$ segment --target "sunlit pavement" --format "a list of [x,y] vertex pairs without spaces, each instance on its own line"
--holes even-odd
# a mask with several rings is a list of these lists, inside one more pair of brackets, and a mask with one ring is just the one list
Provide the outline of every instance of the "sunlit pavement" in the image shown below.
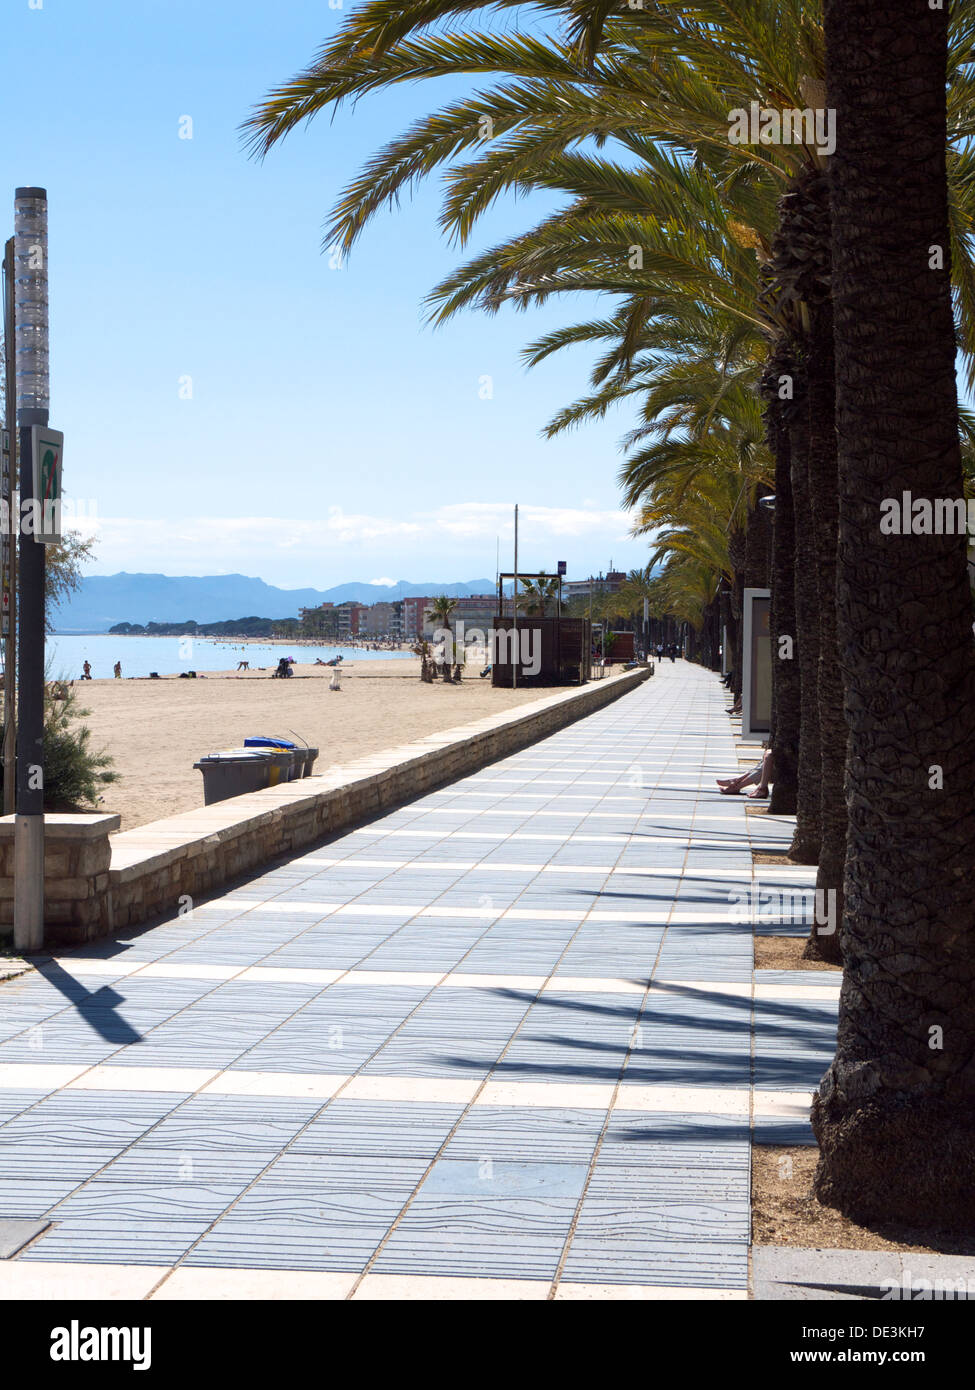
[[[835,974],[753,971],[752,926],[741,905],[755,886],[785,894],[812,885],[814,870],[755,868],[751,849],[787,843],[792,825],[746,813],[744,799],[718,795],[713,778],[739,766],[723,686],[701,667],[667,661],[640,689],[538,744],[281,865],[165,924],[54,959],[0,987],[0,1216],[50,1222],[42,1234],[0,1264],[0,1297],[746,1298],[748,1289],[750,1139],[809,1143],[808,1098],[831,1053],[838,989]],[[802,921],[760,929],[805,932]]]

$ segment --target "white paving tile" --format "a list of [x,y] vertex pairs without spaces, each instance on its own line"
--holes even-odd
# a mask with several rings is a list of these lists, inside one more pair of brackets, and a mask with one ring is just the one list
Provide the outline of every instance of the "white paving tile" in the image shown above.
[[771,1091],[755,1089],[754,1093],[753,1106],[753,1115],[755,1119],[780,1118],[808,1119],[814,1095],[813,1091]]
[[[77,956],[54,956],[52,961],[61,970],[75,979],[88,975],[120,977],[128,975],[142,968],[139,961],[123,963],[122,957],[102,958],[89,958]],[[42,972],[45,962],[38,962]]]
[[747,1118],[749,1111],[749,1090],[745,1088],[732,1088],[699,1086],[677,1087],[658,1085],[625,1084],[620,1086],[613,1109],[623,1111],[664,1112],[731,1115]]
[[21,1089],[54,1091],[67,1085],[87,1070],[87,1064],[7,1063],[0,1063],[0,1089]]
[[364,1278],[353,1296],[353,1300],[414,1301],[436,1301],[440,1300],[469,1301],[502,1300],[506,1301],[545,1300],[551,1287],[550,1281],[467,1277],[390,1275],[370,1274]]
[[305,1097],[327,1099],[333,1096],[349,1079],[349,1074],[330,1074],[236,1070],[226,1070],[215,1075],[203,1088],[203,1093],[243,1096],[253,1095],[301,1098]]
[[450,1102],[467,1104],[472,1100],[481,1083],[475,1079],[435,1078],[414,1078],[393,1076],[359,1075],[352,1078],[342,1092],[342,1099],[415,1102],[424,1103]]
[[90,1090],[181,1092],[194,1093],[219,1073],[217,1069],[165,1067],[114,1066],[110,1064],[101,1064],[86,1071],[70,1084],[69,1089]]
[[134,972],[139,978],[188,979],[227,981],[240,974],[243,968],[239,965],[211,965],[200,963],[181,963],[177,961],[163,961],[146,964]]
[[612,1101],[614,1088],[613,1084],[587,1083],[488,1081],[477,1097],[476,1104],[480,1105],[606,1109]]
[[183,1266],[176,1269],[152,1295],[152,1301],[210,1301],[243,1300],[276,1301],[281,1300],[322,1301],[347,1299],[358,1275],[350,1273],[266,1269],[189,1267]]
[[328,969],[249,966],[236,976],[235,983],[268,982],[292,983],[329,985],[342,977],[345,972],[339,969]]
[[441,987],[461,988],[513,989],[537,992],[545,985],[547,977],[538,975],[511,975],[466,973],[462,971],[452,971],[444,977]]
[[33,1301],[143,1300],[152,1288],[169,1270],[168,1266],[30,1261],[16,1259],[0,1262],[0,1302],[21,1299]]

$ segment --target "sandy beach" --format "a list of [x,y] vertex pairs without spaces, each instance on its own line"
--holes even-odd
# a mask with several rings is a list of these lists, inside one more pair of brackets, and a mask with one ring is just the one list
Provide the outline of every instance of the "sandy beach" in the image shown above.
[[240,745],[247,736],[267,735],[291,738],[295,732],[320,751],[315,772],[543,697],[548,691],[495,689],[472,668],[460,685],[419,680],[419,660],[395,659],[350,664],[342,674],[340,692],[329,691],[330,669],[297,664],[292,680],[270,679],[270,672],[211,672],[194,680],[166,677],[161,679],[95,680],[73,685],[83,708],[90,711],[83,721],[91,729],[93,746],[109,751],[121,780],[105,788],[100,810],[121,813],[123,830],[203,805],[203,775],[192,767],[201,755]]

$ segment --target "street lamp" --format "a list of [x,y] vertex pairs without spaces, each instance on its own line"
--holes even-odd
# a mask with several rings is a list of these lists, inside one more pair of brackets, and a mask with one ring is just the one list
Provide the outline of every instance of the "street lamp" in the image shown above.
[[[49,336],[47,200],[46,191],[39,188],[18,188],[15,195],[15,334],[17,407],[22,423],[46,424],[49,407]],[[25,421],[22,414],[26,412],[43,412],[44,418]]]
[[[44,942],[44,882],[43,751],[45,546],[21,524],[19,528],[19,580],[17,778],[15,830],[15,947],[21,951],[39,950]],[[43,188],[27,187],[16,189],[14,243],[15,359],[20,461],[22,516],[30,514],[24,507],[34,500],[32,427],[48,425],[49,383],[47,196]]]

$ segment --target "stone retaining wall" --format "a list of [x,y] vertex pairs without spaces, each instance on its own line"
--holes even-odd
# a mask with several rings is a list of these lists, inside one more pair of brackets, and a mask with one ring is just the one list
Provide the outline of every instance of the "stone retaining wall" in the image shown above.
[[[352,825],[462,777],[589,714],[635,688],[651,674],[652,668],[638,668],[425,738],[304,779],[254,792],[110,836],[119,824],[118,816],[46,816],[46,939],[76,944],[144,921],[206,894],[284,854],[294,853]],[[9,922],[12,914],[13,816],[0,819],[0,921]],[[89,822],[84,839],[72,838],[71,823]]]

